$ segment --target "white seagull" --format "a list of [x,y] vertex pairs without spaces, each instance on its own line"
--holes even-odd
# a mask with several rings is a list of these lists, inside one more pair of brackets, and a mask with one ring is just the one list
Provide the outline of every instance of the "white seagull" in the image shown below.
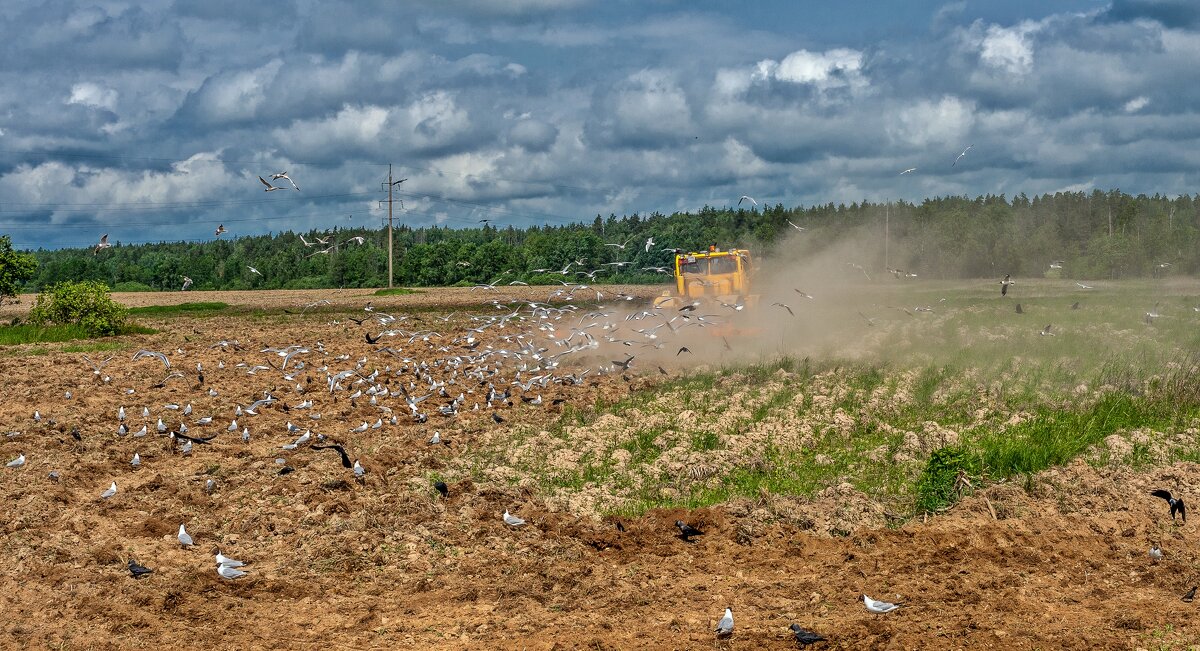
[[719,621],[715,630],[718,637],[728,637],[732,635],[734,627],[734,620],[731,608],[727,607],[722,618]]
[[236,579],[246,575],[246,572],[237,569],[226,565],[218,565],[217,571],[220,576],[227,579]]
[[109,499],[117,493],[117,486],[114,480],[109,488],[102,493],[101,496],[102,499]]
[[247,265],[248,270],[252,273],[262,276],[261,272],[258,271],[255,267]]
[[272,181],[282,179],[288,180],[295,190],[299,191],[298,187],[285,171],[273,174],[271,178]]
[[911,173],[917,171],[918,168],[914,167],[913,168],[909,168],[899,173],[899,175],[903,175]]
[[284,188],[275,186],[268,182],[260,176],[258,178],[266,187],[265,191],[268,192],[286,189]]
[[753,198],[747,195],[742,195],[739,199],[738,206],[740,206],[744,201],[749,200],[755,208],[758,206],[757,201]]
[[181,523],[177,536],[178,540],[185,547],[194,545],[194,543],[192,536],[186,532],[185,525]]
[[98,243],[94,248],[94,255],[100,253],[98,252],[104,249],[112,247],[108,242],[108,234],[103,234]]
[[17,468],[22,466],[26,463],[26,459],[23,454],[19,454],[19,456],[6,464],[6,467],[11,468]]
[[877,614],[882,614],[890,612],[899,608],[900,604],[886,602],[873,600],[869,596],[862,594],[859,599],[864,603],[869,612]]
[[509,525],[514,527],[518,527],[527,523],[524,519],[512,515],[506,510],[503,515],[503,519],[505,523]]
[[957,162],[962,158],[973,148],[973,144],[970,145],[960,153],[952,164],[952,167],[956,166]]

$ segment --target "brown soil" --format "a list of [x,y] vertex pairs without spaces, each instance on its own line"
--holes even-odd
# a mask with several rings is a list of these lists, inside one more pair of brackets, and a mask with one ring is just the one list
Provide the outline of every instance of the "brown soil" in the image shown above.
[[[112,380],[103,384],[75,353],[0,357],[5,400],[0,401],[0,430],[22,433],[0,437],[0,461],[26,454],[25,467],[0,471],[1,524],[0,648],[433,649],[793,649],[786,626],[793,621],[830,637],[829,649],[1016,649],[1179,648],[1200,638],[1192,608],[1178,598],[1196,582],[1200,553],[1193,524],[1172,524],[1164,502],[1147,495],[1156,486],[1193,496],[1200,484],[1192,463],[1142,472],[1094,469],[1084,463],[1043,474],[1027,486],[999,485],[965,500],[948,514],[893,529],[878,526],[878,511],[851,491],[827,490],[808,508],[841,511],[840,521],[862,523],[840,538],[771,520],[773,495],[710,509],[656,511],[632,520],[595,519],[557,511],[522,482],[475,482],[464,474],[447,475],[450,499],[440,499],[429,485],[486,436],[526,422],[547,422],[561,406],[505,408],[502,429],[493,428],[488,411],[464,412],[453,425],[431,412],[429,425],[410,424],[396,399],[401,424],[351,435],[349,429],[380,414],[362,398],[353,405],[323,388],[324,373],[306,368],[293,381],[313,387],[301,397],[274,371],[249,375],[235,363],[266,364],[263,346],[322,340],[330,369],[347,368],[364,355],[385,364],[352,322],[332,324],[330,315],[151,320],[161,334],[131,338],[131,346],[164,351],[188,378],[153,387],[163,376],[162,364],[120,352],[104,371]],[[330,435],[368,468],[365,482],[356,482],[332,452],[283,451],[288,420]],[[193,404],[192,417],[215,416],[213,426],[192,426],[191,435],[219,437],[183,458],[152,426],[160,415],[173,428],[182,417],[164,403]],[[250,445],[225,430],[233,411],[272,387],[289,406],[311,397],[322,420],[274,406],[238,420],[253,434]],[[552,387],[543,393],[576,404],[628,391],[622,378],[608,377],[574,388]],[[387,309],[470,290],[437,290],[414,296],[381,298],[345,293],[346,305],[372,300]],[[247,577],[230,582],[215,574],[214,549],[249,562]],[[123,404],[136,431],[148,406],[151,433],[144,438],[117,437],[116,409]],[[905,604],[895,613],[871,616],[856,599],[859,592]],[[731,640],[717,641],[711,631],[726,605],[734,608],[737,629]],[[691,545],[672,535],[678,518],[706,531]],[[289,306],[341,293],[288,293],[272,299]],[[185,298],[260,305],[258,298],[195,294]],[[130,557],[156,571],[135,581],[124,567]],[[198,544],[181,550],[174,535],[184,522]],[[505,508],[530,522],[514,531],[499,519]],[[424,444],[435,428],[452,440],[450,447]],[[1152,542],[1161,544],[1166,558],[1154,564],[1145,554]],[[414,314],[405,328],[431,327],[433,316]],[[220,339],[239,339],[242,351],[208,347]],[[115,479],[120,492],[105,502],[98,495]],[[280,477],[275,458],[284,458],[296,471]],[[204,365],[205,386],[196,385],[196,362]],[[137,470],[128,464],[136,450],[144,462]],[[316,353],[300,358],[321,365]]]

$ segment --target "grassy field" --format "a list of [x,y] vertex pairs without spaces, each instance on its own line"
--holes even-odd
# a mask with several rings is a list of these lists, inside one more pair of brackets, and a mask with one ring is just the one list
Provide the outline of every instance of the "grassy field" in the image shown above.
[[998,300],[991,289],[948,285],[899,287],[863,306],[815,308],[812,319],[835,319],[838,312],[869,312],[872,322],[846,328],[856,350],[852,359],[762,355],[759,362],[717,365],[684,374],[609,404],[565,411],[553,424],[525,426],[511,439],[463,457],[463,471],[480,480],[530,481],[563,507],[629,516],[664,507],[699,507],[767,495],[811,499],[845,484],[881,503],[894,522],[948,507],[973,489],[998,481],[1024,480],[1045,469],[1085,456],[1093,464],[1145,465],[1196,459],[1196,425],[1200,417],[1199,316],[1190,286],[1171,292],[1145,283],[1117,284],[1094,290],[1044,282],[1020,297]]

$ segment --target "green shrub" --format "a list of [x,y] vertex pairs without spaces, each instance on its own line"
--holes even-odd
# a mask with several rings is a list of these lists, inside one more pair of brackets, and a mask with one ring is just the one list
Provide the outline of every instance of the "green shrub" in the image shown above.
[[6,297],[16,296],[25,282],[31,279],[36,271],[37,263],[32,255],[18,252],[13,250],[9,236],[0,236],[0,300]]
[[95,281],[72,282],[68,281],[53,286],[40,293],[29,315],[29,322],[39,325],[44,325],[52,323],[61,325],[74,324],[81,326],[90,336],[101,336],[118,334],[126,324],[128,310],[111,299],[108,288],[105,284]]
[[959,446],[947,446],[933,452],[916,485],[916,512],[930,513],[938,511],[956,502],[966,484],[958,485],[961,472],[966,480],[974,482],[980,475],[980,464],[978,456]]
[[117,292],[152,292],[157,290],[143,283],[135,281],[126,281],[118,283],[113,287],[112,291]]

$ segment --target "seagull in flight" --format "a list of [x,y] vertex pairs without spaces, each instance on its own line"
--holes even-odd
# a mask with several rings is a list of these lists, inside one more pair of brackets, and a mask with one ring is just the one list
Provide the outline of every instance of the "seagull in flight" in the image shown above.
[[958,155],[955,160],[952,164],[952,167],[956,166],[957,162],[962,158],[973,148],[973,144],[971,144]]
[[184,282],[181,291],[185,291],[191,287],[193,283],[192,278],[185,276],[183,278]]
[[1074,283],[1082,289],[1086,290],[1090,290],[1096,288],[1093,286],[1087,285],[1083,283],[1079,282]]
[[215,232],[215,237],[219,237],[228,231],[221,223],[217,228]]
[[757,201],[754,198],[747,195],[742,195],[739,199],[738,206],[740,206],[743,202],[747,200],[751,202],[754,207],[757,207],[758,205]]
[[248,265],[247,267],[249,271],[255,274],[262,276],[261,272],[258,271],[255,267],[251,266]]
[[654,246],[655,242],[653,237],[649,237],[646,241],[644,245],[644,250],[648,253],[650,249]]
[[618,248],[624,250],[633,238],[631,237],[624,242],[620,244],[610,243],[605,243],[605,246],[609,246]]
[[791,316],[795,316],[793,311],[791,307],[783,303],[779,302],[773,302],[771,306],[778,306],[783,308],[787,310]]
[[103,234],[98,243],[95,245],[93,254],[97,255],[101,250],[112,247],[111,246],[108,241],[108,234]]
[[170,371],[171,363],[164,353],[142,349],[136,352],[131,360],[136,361],[145,358],[154,358],[162,362],[166,370]]
[[908,168],[898,174],[900,175],[904,175],[917,171],[918,168],[914,167],[912,168]]
[[276,173],[271,176],[272,181],[283,179],[287,180],[291,184],[295,190],[299,191],[299,188],[294,182],[288,175],[286,171],[282,172]]
[[285,188],[272,185],[271,183],[267,181],[261,176],[257,177],[266,187],[265,192],[268,192],[285,189]]
[[806,228],[798,226],[789,220],[784,220],[792,227],[796,230],[801,232],[806,230]]

